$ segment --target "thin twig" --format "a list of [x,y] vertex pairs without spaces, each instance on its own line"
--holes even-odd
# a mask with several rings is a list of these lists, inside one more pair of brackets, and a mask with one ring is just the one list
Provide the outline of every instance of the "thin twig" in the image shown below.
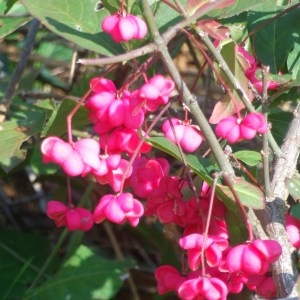
[[[124,255],[117,239],[113,231],[111,224],[108,222],[104,222],[103,225],[106,232],[112,245],[114,251],[117,259],[122,261],[123,260],[125,259]],[[136,285],[131,275],[129,273],[129,277],[127,279],[131,292],[132,292],[133,300],[140,300],[140,299]]]
[[[9,84],[7,88],[1,104],[0,106],[0,110],[3,111],[7,112],[12,102],[14,95],[16,91],[22,75],[24,71],[34,43],[35,37],[40,25],[40,23],[37,19],[33,19],[29,27],[27,36],[25,42],[25,44],[18,63],[15,69]],[[1,116],[0,117],[0,122],[5,120],[5,115]]]

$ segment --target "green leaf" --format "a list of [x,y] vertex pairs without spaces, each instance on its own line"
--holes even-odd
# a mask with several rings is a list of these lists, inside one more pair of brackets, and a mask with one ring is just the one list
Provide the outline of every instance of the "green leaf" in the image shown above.
[[[217,166],[213,164],[207,159],[191,154],[185,154],[185,158],[188,165],[200,178],[207,182],[211,184],[212,182],[211,174],[218,170]],[[177,146],[173,143],[164,137],[150,137],[147,141],[154,147],[161,150],[166,153],[172,156],[178,160],[183,161]]]
[[279,109],[272,109],[274,110],[270,110],[270,112],[268,116],[268,120],[271,124],[271,131],[277,143],[280,145],[282,144],[284,139],[290,123],[293,117],[293,115],[291,112],[283,111]]
[[17,2],[14,0],[0,0],[0,38],[3,38],[13,32],[21,26],[22,26],[29,22],[32,18],[33,17],[29,16],[25,8],[21,3]]
[[294,199],[295,201],[300,200],[300,174],[296,173],[292,178],[286,178],[285,181],[286,186],[290,194]]
[[[249,68],[249,64],[241,54],[240,55],[237,49],[237,46],[233,40],[227,39],[228,40],[223,40],[219,46],[221,53],[229,68],[233,74],[238,79],[241,86],[246,93],[251,101],[254,97],[252,91],[248,87],[249,81],[245,75],[245,71]],[[222,97],[222,100],[218,101],[214,108],[211,116],[209,122],[213,124],[217,124],[221,120],[236,113],[238,108],[239,111],[245,107],[243,103],[240,99],[239,95],[227,78],[226,74],[224,72],[219,65],[215,64],[215,66],[224,81],[232,92],[235,99],[235,104],[232,100],[228,93]]]
[[260,153],[255,151],[246,150],[242,150],[234,153],[234,156],[239,160],[250,166],[255,166],[262,161],[262,157]]
[[31,20],[32,20],[32,17],[0,17],[0,38],[4,38],[6,36],[10,34],[20,27],[26,24]]
[[270,67],[270,72],[276,74],[280,71],[287,59],[291,50],[297,41],[299,41],[299,32],[298,28],[300,27],[299,8],[294,9],[274,20],[270,20],[285,8],[277,5],[277,1],[269,1],[261,3],[261,6],[251,10],[248,15],[248,27],[249,32],[259,29],[253,36],[253,43],[258,60],[264,65]]
[[228,229],[230,244],[232,246],[239,244],[245,241],[247,238],[248,231],[241,217],[241,214],[237,211],[227,210],[225,218]]
[[35,0],[23,0],[23,3],[31,14],[42,22],[48,29],[82,47],[86,49],[91,50],[104,55],[115,55],[123,52],[122,47],[118,44],[114,43],[107,33],[103,33],[100,25],[103,18],[109,14],[106,9],[98,10],[96,8],[96,4],[100,1],[94,0],[79,0],[75,1],[71,0],[56,0],[39,2]]
[[[67,132],[66,118],[71,111],[78,103],[72,100],[66,99],[53,111],[51,116],[43,130],[41,136],[43,137],[53,135],[60,136]],[[78,110],[74,116],[72,120],[72,128],[79,128],[84,126],[90,124],[88,117],[88,111],[81,105]]]
[[133,261],[116,261],[108,260],[95,254],[87,247],[81,245],[74,254],[61,268],[56,275],[55,275],[42,285],[27,295],[26,300],[42,300],[65,299],[80,300],[87,299],[91,300],[102,299],[100,300],[111,299],[117,293],[127,275],[126,269],[134,266]]
[[[265,200],[263,192],[257,187],[244,180],[243,178],[238,178],[233,185],[233,187],[239,198],[242,204],[247,207],[255,209],[261,209],[265,208]],[[219,185],[218,184],[219,187],[226,195],[232,199],[234,199],[233,195],[229,188],[230,187]]]
[[294,46],[292,50],[289,54],[287,61],[287,67],[290,74],[291,72],[293,79],[300,78],[300,55],[299,57],[300,49],[300,41],[298,41]]
[[7,172],[11,170],[25,159],[26,155],[26,151],[20,149],[23,143],[27,140],[32,136],[41,132],[44,125],[45,119],[45,115],[42,110],[32,107],[23,106],[19,108],[18,117],[16,120],[9,121],[1,123],[0,128],[0,165],[3,170]]
[[243,12],[248,11],[256,10],[260,8],[263,2],[264,3],[271,3],[275,0],[263,0],[265,1],[257,0],[246,1],[244,0],[236,0],[234,4],[227,7],[225,7],[221,9],[216,9],[209,14],[210,17],[217,18],[227,18],[238,15]]
[[[0,298],[4,300],[4,296],[12,284],[14,284],[14,288],[10,292],[7,299],[23,299],[23,295],[26,289],[35,277],[39,269],[42,265],[47,257],[49,248],[49,244],[46,238],[37,234],[27,233],[5,229],[1,229],[0,232],[0,262],[1,260],[0,269]],[[19,276],[18,280],[14,282],[17,275]]]
[[[155,22],[160,31],[162,32],[166,30],[177,23],[181,20],[182,20],[182,17],[178,12],[171,8],[162,1],[156,1],[152,6],[152,10],[154,14],[155,18]],[[183,5],[186,5],[187,1],[188,0],[184,0],[180,1]]]
[[300,219],[300,203],[296,203],[298,204],[291,205],[290,214],[299,219]]

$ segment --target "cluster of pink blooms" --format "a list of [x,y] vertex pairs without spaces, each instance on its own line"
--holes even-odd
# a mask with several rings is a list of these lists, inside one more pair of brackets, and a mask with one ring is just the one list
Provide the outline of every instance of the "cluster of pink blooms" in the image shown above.
[[257,133],[265,134],[268,130],[268,125],[264,116],[257,112],[253,112],[248,114],[242,119],[235,116],[232,116],[225,118],[218,123],[215,129],[215,132],[217,136],[228,140],[229,143],[234,143],[239,142],[243,140],[249,140],[253,139]]
[[115,42],[119,43],[121,42],[125,42],[129,41],[133,39],[139,40],[144,38],[147,34],[147,26],[145,22],[137,16],[129,14],[123,14],[118,12],[113,15],[108,16],[103,19],[102,26],[103,31],[109,34]]
[[[245,286],[267,299],[271,299],[276,297],[276,289],[273,279],[269,274],[271,264],[275,262],[281,254],[281,246],[277,241],[271,240],[262,240],[258,239],[253,241],[235,246],[230,246],[227,228],[224,218],[226,213],[226,208],[216,197],[213,210],[211,223],[209,229],[208,235],[205,239],[203,232],[203,227],[205,224],[205,218],[210,197],[210,191],[205,183],[202,191],[199,205],[193,198],[185,202],[178,210],[178,218],[176,224],[183,227],[183,235],[179,240],[179,246],[186,252],[189,271],[185,270],[182,274],[172,266],[168,265],[161,266],[156,270],[155,275],[158,285],[158,290],[159,294],[164,294],[171,291],[176,292],[179,298],[187,300],[204,299],[226,299],[229,293],[238,294]],[[205,274],[202,273],[202,253],[204,254],[205,268]],[[180,214],[184,214],[187,218],[180,218]]]
[[[171,175],[169,162],[164,158],[153,158],[148,155],[152,147],[145,142],[141,142],[141,136],[146,136],[142,129],[148,114],[154,113],[162,106],[167,104],[174,87],[173,81],[161,75],[155,75],[137,90],[117,89],[112,81],[103,77],[93,78],[90,82],[91,94],[84,105],[89,112],[89,119],[99,140],[87,138],[67,142],[58,137],[52,136],[48,137],[42,142],[41,149],[45,163],[53,162],[59,165],[68,176],[82,176],[92,175],[97,182],[103,185],[108,184],[115,193],[101,196],[93,212],[81,207],[74,207],[72,203],[66,205],[56,200],[50,201],[47,206],[47,215],[58,227],[65,226],[70,230],[90,230],[94,224],[107,220],[121,225],[127,221],[133,226],[137,226],[142,216],[155,216],[163,224],[173,223],[182,228],[182,236],[178,242],[181,249],[186,252],[187,265],[182,273],[170,265],[160,266],[155,273],[159,295],[174,291],[180,299],[189,300],[205,299],[212,300],[226,299],[229,293],[238,293],[246,286],[268,300],[277,296],[273,279],[269,274],[271,264],[275,262],[281,254],[281,247],[276,241],[259,239],[235,246],[230,246],[227,226],[225,221],[226,207],[215,197],[208,235],[204,235],[211,196],[211,188],[204,182],[199,198],[195,196],[184,200],[183,191],[189,184],[180,177]],[[254,138],[257,133],[266,133],[268,128],[264,117],[258,113],[250,113],[242,120],[233,116],[223,120],[216,126],[216,134],[232,143]],[[117,13],[105,18],[102,24],[103,30],[111,35],[116,42],[140,39],[146,36],[147,28],[144,21],[133,15]],[[165,120],[162,126],[162,131],[167,138],[174,143],[179,143],[186,152],[195,152],[203,141],[203,136],[199,128],[186,120],[182,121],[176,118]],[[287,230],[294,246],[299,248],[300,244],[299,232],[294,227],[300,225],[290,215],[287,219]],[[138,154],[132,165],[128,162],[133,154]],[[123,192],[123,188],[131,188],[130,192]]]

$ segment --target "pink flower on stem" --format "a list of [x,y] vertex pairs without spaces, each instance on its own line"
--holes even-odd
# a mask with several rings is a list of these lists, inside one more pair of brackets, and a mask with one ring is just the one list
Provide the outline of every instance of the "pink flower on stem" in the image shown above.
[[205,260],[210,267],[216,266],[220,264],[222,257],[222,252],[226,250],[228,246],[228,241],[222,237],[214,236],[208,236],[205,241],[205,245],[203,244],[204,240],[204,235],[195,233],[183,237],[179,240],[179,244],[181,248],[187,250],[188,263],[191,270],[197,270],[201,262],[201,252],[204,247]]
[[156,75],[153,77],[139,89],[138,93],[138,97],[142,103],[144,101],[144,106],[148,111],[153,112],[157,110],[160,105],[165,105],[168,103],[170,95],[173,90],[175,86],[174,82],[170,79],[168,79],[161,75]]
[[285,225],[289,240],[293,247],[297,248],[295,249],[300,249],[300,220],[297,218],[291,215],[287,214],[285,218],[286,225]]
[[276,298],[276,288],[275,283],[273,277],[272,277],[265,274],[263,275],[253,275],[249,277],[247,283],[246,281],[246,286],[252,291],[256,292],[257,294],[265,299],[272,299]]
[[[165,121],[162,126],[162,130],[164,134],[168,139],[174,143],[178,142],[185,151],[189,152],[193,152],[198,149],[204,139],[202,134],[198,126],[188,124],[176,118],[172,118],[170,121],[168,120]],[[176,136],[176,139],[173,132],[174,129]]]
[[225,263],[223,267],[230,272],[242,272],[247,275],[253,275],[255,274],[260,275],[264,274],[268,271],[270,264],[275,262],[278,259],[282,252],[282,248],[278,242],[274,240],[256,240],[251,243],[247,244],[241,244],[234,247],[229,251],[225,259]]
[[[249,65],[249,67],[246,71],[245,74],[246,76],[256,89],[258,93],[262,94],[263,90],[263,84],[261,79],[257,78],[256,74],[257,72],[262,70],[260,66],[256,62],[254,57],[242,47],[240,45],[238,48],[238,52],[245,58]],[[274,90],[278,89],[279,85],[279,83],[275,81],[270,80],[268,81],[267,82],[267,89],[270,90]]]
[[[135,152],[140,142],[140,138],[138,135],[137,130],[121,127],[116,128],[108,134],[100,136],[100,145],[102,149],[106,149],[109,154],[119,154],[123,152],[127,152],[127,153],[131,154]],[[152,149],[151,145],[144,142],[139,152],[143,153],[147,153]]]
[[158,267],[155,271],[155,278],[157,282],[157,288],[158,294],[162,295],[169,292],[174,291],[178,292],[177,291],[179,287],[186,279],[185,277],[180,275],[177,269],[169,265],[165,265]]
[[229,140],[227,141],[232,144],[244,140],[244,139],[249,140],[254,138],[257,133],[266,133],[268,130],[268,126],[264,116],[257,112],[253,112],[248,114],[244,119],[240,119],[234,116],[232,116],[225,118],[218,123],[215,129],[216,136]]
[[94,211],[94,219],[95,223],[99,223],[107,219],[112,222],[119,224],[123,224],[127,219],[132,226],[137,226],[141,217],[143,216],[144,210],[143,205],[136,199],[135,199],[131,193],[124,193],[119,195],[113,195],[109,194],[102,197],[99,202]]
[[134,191],[136,195],[142,198],[147,198],[151,193],[153,191],[158,188],[161,178],[168,174],[169,170],[169,164],[167,160],[162,158],[150,159],[149,160],[142,158],[136,160],[133,166],[133,172],[129,182]]
[[[114,191],[115,192],[119,192],[121,188],[124,175],[129,165],[129,162],[125,159],[120,158],[120,160],[117,159],[119,158],[115,155],[111,155],[115,160],[112,159],[107,161],[106,167],[108,167],[108,172],[104,174],[105,173],[99,172],[94,172],[95,179],[101,184],[109,184]],[[132,172],[132,167],[130,167],[127,172],[125,179],[130,177]]]
[[117,14],[107,16],[103,20],[101,25],[104,32],[108,33],[116,43],[131,41],[130,40],[134,39],[139,40],[144,38],[147,34],[147,27],[145,22],[137,16],[129,14],[123,15],[119,12],[115,13]]
[[112,81],[101,77],[98,78],[94,78],[90,81],[90,85],[93,91],[93,93],[88,99],[85,106],[89,111],[89,118],[92,123],[95,124],[94,129],[95,132],[101,135],[106,133],[117,127],[123,126],[132,129],[139,129],[142,125],[144,121],[145,110],[136,108],[138,105],[138,101],[135,94],[132,94],[126,90],[118,91]]
[[61,201],[52,200],[47,203],[46,213],[48,218],[54,221],[57,227],[67,226],[69,231],[73,231],[77,230],[86,231],[90,230],[93,226],[94,222],[93,220],[93,216],[91,212],[84,208],[79,207],[75,208],[71,208],[60,202]]
[[99,157],[100,147],[98,142],[93,139],[88,138],[79,140],[79,141],[71,144],[66,142],[59,138],[54,136],[50,136],[43,140],[41,147],[41,151],[43,155],[43,161],[46,163],[53,162],[61,166],[67,175],[72,176],[77,176],[79,175],[84,176],[91,172],[96,171],[100,166],[100,161]]
[[213,277],[207,278],[209,277],[198,277],[198,278],[186,280],[186,281],[182,283],[178,289],[178,294],[180,299],[189,300],[203,299],[210,300],[227,300],[228,289],[225,283],[221,280],[217,278]]

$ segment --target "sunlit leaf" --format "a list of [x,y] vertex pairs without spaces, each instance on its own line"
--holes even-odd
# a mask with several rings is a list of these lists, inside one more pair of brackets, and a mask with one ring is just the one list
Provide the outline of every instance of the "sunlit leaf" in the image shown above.
[[[65,99],[53,112],[47,123],[44,128],[41,135],[42,137],[47,136],[53,135],[60,136],[67,132],[67,126],[66,119],[71,110],[76,106],[77,102],[73,101],[74,100]],[[73,128],[79,128],[86,125],[90,123],[88,119],[88,112],[82,105],[76,113],[73,118],[72,122]]]
[[300,200],[300,174],[296,173],[292,178],[286,178],[285,181],[286,186],[290,194],[294,199],[295,201]]
[[258,60],[264,65],[270,67],[270,72],[276,74],[281,70],[296,42],[299,42],[299,35],[300,19],[299,17],[300,11],[299,7],[292,10],[273,20],[272,18],[279,14],[283,9],[288,8],[277,5],[278,1],[270,1],[266,2],[262,2],[260,6],[248,12],[248,26],[249,32],[256,31],[253,37],[253,43]]
[[124,52],[119,44],[114,43],[110,37],[105,33],[102,30],[100,25],[103,18],[109,14],[106,9],[99,10],[95,10],[96,4],[100,1],[94,0],[79,0],[75,1],[71,0],[56,0],[39,2],[35,0],[23,0],[23,3],[31,14],[38,19],[47,27],[52,31],[82,47],[105,55],[111,55]]
[[127,276],[126,268],[135,266],[133,262],[128,260],[122,261],[108,260],[94,253],[88,247],[81,245],[70,259],[69,258],[59,271],[46,282],[39,287],[28,294],[26,298],[28,300],[40,300],[67,299],[78,300],[87,299],[94,300],[103,299],[101,300],[111,299],[119,290]]
[[246,164],[250,166],[255,166],[262,161],[262,157],[260,153],[255,151],[247,150],[243,150],[233,153],[235,157],[236,158]]
[[32,136],[36,134],[41,132],[45,121],[45,115],[42,110],[35,108],[23,107],[19,112],[19,117],[15,120],[5,122],[1,123],[0,128],[0,165],[3,170],[7,172],[11,170],[25,159],[26,155],[26,150],[21,149],[22,143],[26,141]]
[[[242,178],[238,178],[233,184],[233,187],[239,198],[242,204],[247,207],[255,209],[263,209],[265,206],[265,200],[263,192],[256,186],[248,182]],[[225,186],[218,185],[221,190],[229,197],[232,199],[234,199],[233,195],[229,187]]]

